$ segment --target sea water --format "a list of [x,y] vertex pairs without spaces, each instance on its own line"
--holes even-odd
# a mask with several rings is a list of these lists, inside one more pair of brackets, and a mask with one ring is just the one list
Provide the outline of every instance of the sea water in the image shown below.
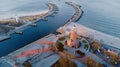
[[83,16],[82,17],[78,22],[79,23],[88,27],[96,30],[110,35],[115,36],[119,38],[120,38],[120,3],[119,5],[120,1],[120,0],[75,0],[73,1],[80,5],[83,7],[81,7],[84,12]]
[[[23,35],[16,34],[12,34],[11,39],[10,39],[0,42],[0,56],[2,56],[6,55],[11,52],[16,50],[26,45],[39,39],[51,33],[55,33],[57,29],[61,26],[70,18],[71,18],[71,17],[75,12],[74,8],[69,5],[59,2],[53,2],[53,4],[58,4],[59,8],[60,8],[58,14],[55,15],[55,17],[48,17],[48,21],[41,21],[41,20],[37,22],[37,27],[33,27],[29,26],[23,31],[22,30],[23,34]],[[40,8],[47,7],[47,8],[44,9],[46,10],[48,8],[44,2],[44,6],[43,7],[41,3],[41,6],[35,6],[38,7],[42,7]],[[38,4],[41,2],[36,2],[36,4]],[[32,5],[32,4],[33,3],[29,4]],[[27,9],[28,8],[24,9],[27,10]],[[42,8],[41,10],[43,10]],[[28,7],[28,4],[27,5]],[[35,7],[34,8],[35,10]]]
[[[13,34],[11,39],[0,42],[0,56],[2,56],[7,54],[30,43],[50,33],[54,33],[56,29],[63,25],[73,14],[75,12],[73,8],[71,6],[63,4],[65,2],[62,0],[59,1],[55,0],[21,0],[14,0],[16,1],[10,0],[0,0],[0,18],[5,18],[9,16],[14,16],[15,14],[32,13],[30,12],[42,11],[48,9],[48,7],[44,4],[48,2],[53,2],[59,6],[60,7],[60,11],[58,13],[55,17],[49,17],[48,20],[50,21],[38,21],[37,26],[36,28],[30,27],[23,31],[23,35]],[[118,0],[71,0],[73,1],[82,6],[83,7],[81,7],[84,12],[83,16],[82,16],[78,22],[79,23],[83,25],[96,30],[113,36],[120,37],[120,16],[120,1]]]

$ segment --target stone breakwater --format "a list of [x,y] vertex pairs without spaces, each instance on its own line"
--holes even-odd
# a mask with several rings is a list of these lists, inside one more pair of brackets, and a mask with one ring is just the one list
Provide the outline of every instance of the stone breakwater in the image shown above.
[[83,12],[81,8],[82,7],[72,2],[67,2],[65,3],[73,7],[74,8],[76,12],[74,14],[63,26],[56,30],[58,31],[56,32],[63,33],[63,29],[71,23],[73,22],[77,22],[83,14]]
[[81,8],[82,7],[72,2],[67,2],[65,3],[73,7],[75,10],[76,11],[72,17],[66,22],[64,26],[65,26],[72,22],[77,22],[80,18],[82,16],[83,12]]

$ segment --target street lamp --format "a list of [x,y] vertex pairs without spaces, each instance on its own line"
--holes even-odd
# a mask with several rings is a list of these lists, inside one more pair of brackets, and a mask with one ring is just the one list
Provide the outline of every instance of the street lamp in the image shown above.
[[109,59],[109,56],[105,57]]
[[117,64],[117,62],[114,63]]

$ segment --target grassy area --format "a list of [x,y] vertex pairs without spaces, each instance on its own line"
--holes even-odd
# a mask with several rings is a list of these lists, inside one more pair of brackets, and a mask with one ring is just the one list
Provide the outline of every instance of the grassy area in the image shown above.
[[94,54],[97,50],[98,49],[101,47],[100,43],[96,41],[92,41],[90,44],[90,45],[92,48],[94,52]]
[[86,40],[82,40],[83,43],[87,43],[87,41]]
[[65,39],[65,37],[63,37],[59,38],[60,41],[64,41]]
[[88,44],[85,44],[84,49],[88,50]]
[[74,51],[82,57],[86,56],[85,55],[85,53],[84,53],[79,50]]
[[22,65],[22,66],[27,67],[32,67],[32,65],[27,61],[25,61]]
[[81,40],[81,37],[79,35],[77,39]]
[[52,67],[77,67],[77,65],[73,62],[70,60],[66,58],[61,57],[56,63],[51,66]]
[[89,67],[103,67],[101,64],[94,60],[90,57],[87,57],[85,61],[86,66]]
[[58,40],[57,45],[58,52],[59,51],[63,51],[64,49],[64,45],[60,42]]

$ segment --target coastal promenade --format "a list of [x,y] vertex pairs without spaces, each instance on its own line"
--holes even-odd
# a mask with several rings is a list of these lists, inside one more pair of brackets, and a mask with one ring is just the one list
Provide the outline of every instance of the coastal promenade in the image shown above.
[[[21,18],[21,20],[24,20],[24,24],[22,21],[23,24],[19,26],[10,26],[8,27],[13,27],[13,28],[6,32],[6,31],[1,33],[0,36],[0,41],[1,41],[11,38],[11,34],[18,32],[16,33],[18,33],[23,31],[26,27],[31,25],[32,24],[36,23],[37,21],[41,20],[50,15],[54,13],[55,11],[56,13],[57,6],[53,5],[55,4],[48,3],[47,5],[49,8],[49,10],[45,13],[38,15],[26,16],[25,18],[24,16],[19,18]],[[4,25],[5,28],[7,28],[5,27],[9,25]],[[6,22],[8,22],[8,19],[6,19]],[[15,20],[15,25],[17,23]],[[1,20],[0,22],[2,22]],[[2,29],[4,29],[3,27]],[[5,22],[5,21],[4,20],[4,22]],[[10,22],[9,21],[9,23],[10,23]],[[2,24],[2,26],[3,26],[3,25]]]

